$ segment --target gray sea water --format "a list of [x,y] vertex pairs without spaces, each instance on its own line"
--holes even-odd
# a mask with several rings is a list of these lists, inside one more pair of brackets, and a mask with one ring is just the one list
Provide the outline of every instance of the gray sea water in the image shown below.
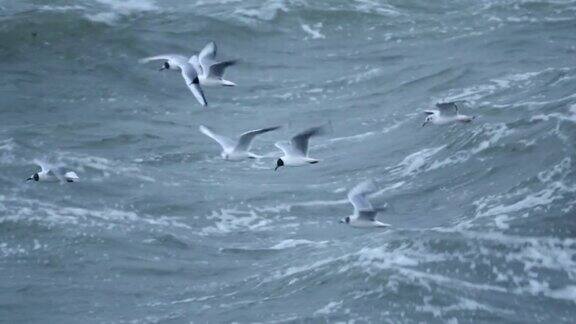
[[[0,0],[0,323],[320,323],[324,322],[375,323],[574,323],[576,315],[576,127],[576,1],[556,1],[299,0],[241,1],[133,0]],[[254,142],[255,153],[275,151],[274,144],[307,127],[330,122],[329,134],[311,140],[311,155],[322,160],[318,165],[273,171],[274,160],[229,163],[219,158],[219,146],[197,130],[202,123],[231,136],[259,127],[283,125],[282,130],[263,135]],[[226,74],[238,87],[205,89],[209,108],[200,108],[177,73],[157,71],[159,64],[137,64],[139,58],[164,53],[192,53],[213,39],[219,44],[219,58],[241,60]],[[387,208],[378,218],[394,226],[388,230],[359,230],[337,223],[352,212],[345,193],[358,182],[372,178],[379,184],[372,203]],[[422,128],[423,110],[449,100],[467,100],[462,112],[477,116],[472,124]],[[34,160],[52,161],[75,170],[82,180],[76,184],[24,183],[37,169]]]

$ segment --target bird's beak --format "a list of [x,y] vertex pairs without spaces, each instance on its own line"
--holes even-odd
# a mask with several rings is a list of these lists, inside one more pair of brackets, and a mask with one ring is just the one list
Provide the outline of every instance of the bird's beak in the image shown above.
[[26,179],[25,182],[33,180],[33,179],[34,178],[30,177]]
[[162,71],[166,69],[163,65],[159,70],[160,71]]
[[422,125],[422,127],[426,126],[428,122],[426,120]]
[[280,166],[276,166],[274,170],[274,171],[278,171],[277,170],[279,167]]
[[342,220],[339,221],[340,225],[341,224],[345,222]]

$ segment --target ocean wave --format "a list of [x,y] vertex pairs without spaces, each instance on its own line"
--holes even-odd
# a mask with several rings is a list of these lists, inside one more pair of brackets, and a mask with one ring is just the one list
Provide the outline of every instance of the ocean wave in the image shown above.
[[[572,169],[572,160],[569,158],[564,158],[550,169],[539,172],[535,178],[539,180],[541,188],[534,191],[530,190],[530,186],[523,186],[519,188],[515,188],[508,192],[496,195],[491,195],[482,198],[472,203],[476,206],[476,211],[475,218],[470,221],[459,224],[462,228],[468,227],[473,223],[479,219],[486,218],[494,218],[495,226],[501,229],[509,229],[508,223],[520,217],[525,218],[530,216],[533,211],[543,207],[549,206],[557,201],[566,199],[576,193],[576,184],[572,183],[568,180]],[[513,218],[509,217],[511,214],[518,215]]]
[[254,210],[243,211],[235,208],[229,209],[222,209],[218,212],[214,211],[210,215],[206,216],[208,220],[213,220],[215,221],[213,225],[202,229],[201,234],[203,235],[224,234],[232,232],[245,231],[249,230],[252,231],[260,231],[272,228],[271,227],[271,219],[262,216]]
[[0,201],[6,208],[0,216],[0,224],[7,223],[23,223],[27,224],[34,223],[42,224],[48,227],[59,226],[65,227],[69,225],[80,228],[99,228],[123,230],[129,230],[141,223],[142,224],[167,228],[177,228],[190,229],[190,227],[179,219],[175,217],[166,216],[154,217],[136,212],[111,208],[93,209],[53,203],[47,201],[17,196],[8,196],[4,195],[0,197]]
[[109,25],[113,25],[118,22],[118,20],[124,17],[143,12],[153,11],[157,12],[161,9],[154,0],[96,0],[96,2],[101,4],[110,11],[101,12],[85,14],[85,17],[94,22],[107,24]]
[[282,241],[275,245],[271,247],[271,249],[278,250],[288,249],[291,248],[303,245],[308,245],[319,246],[324,245],[328,242],[326,241],[322,241],[318,242],[302,239],[288,239]]
[[465,144],[467,148],[455,151],[449,157],[442,160],[436,160],[430,163],[426,170],[427,171],[436,170],[451,165],[462,163],[467,161],[472,157],[489,149],[492,148],[504,138],[514,133],[512,129],[511,129],[503,123],[496,123],[494,124],[484,124],[479,128],[472,130],[472,135],[468,135],[467,143]]
[[70,152],[60,152],[55,158],[58,164],[64,165],[68,168],[80,171],[81,172],[85,172],[89,169],[95,170],[100,172],[103,178],[108,178],[114,175],[115,176],[133,177],[148,182],[156,182],[155,178],[145,175],[138,166],[95,156],[83,155]]
[[[484,319],[499,322],[567,322],[576,316],[576,245],[572,215],[576,210],[576,186],[574,148],[576,113],[576,69],[569,65],[576,51],[571,36],[576,1],[512,0],[476,1],[270,0],[154,0],[0,1],[3,25],[0,34],[4,79],[0,84],[5,106],[0,112],[3,127],[0,142],[0,275],[10,279],[5,295],[13,300],[6,322],[67,320],[66,304],[73,305],[78,321],[177,322],[473,322]],[[289,125],[283,130],[254,141],[254,152],[272,151],[274,140],[286,140],[300,129],[329,122],[334,125],[328,135],[311,140],[311,155],[322,161],[314,166],[273,171],[274,160],[228,163],[219,157],[217,146],[196,131],[199,124],[220,125],[231,134],[268,125]],[[141,57],[170,52],[187,54],[212,40],[221,48],[218,59],[239,59],[228,72],[238,87],[204,89],[211,108],[199,108],[178,75],[136,64]],[[346,192],[364,179],[374,179],[379,190],[370,196],[373,206],[387,206],[381,217],[395,226],[382,231],[356,229],[336,222],[354,211]],[[423,106],[463,99],[462,113],[477,116],[473,123],[421,128]],[[38,169],[33,161],[45,161],[77,171],[79,183],[48,184],[22,181]],[[17,297],[32,290],[38,303],[21,302]],[[98,307],[89,310],[83,301],[88,296]]]
[[9,138],[4,140],[0,140],[0,164],[10,164],[14,162],[15,158],[15,156],[13,152],[16,145],[13,139]]
[[441,150],[445,148],[445,146],[441,146],[434,148],[426,148],[419,151],[411,154],[404,158],[398,165],[391,168],[391,173],[398,176],[398,175],[403,176],[413,175],[423,170],[430,159],[437,153]]

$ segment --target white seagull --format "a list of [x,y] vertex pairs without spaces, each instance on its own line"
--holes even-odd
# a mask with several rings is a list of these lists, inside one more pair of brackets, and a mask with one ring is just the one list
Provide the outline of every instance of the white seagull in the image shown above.
[[223,159],[231,161],[240,161],[247,158],[254,159],[258,159],[263,157],[250,152],[251,145],[253,140],[257,135],[276,130],[280,128],[280,126],[266,128],[249,131],[244,133],[236,140],[231,139],[225,136],[217,134],[211,129],[203,125],[198,128],[201,132],[214,140],[222,147],[221,155]]
[[325,130],[324,126],[318,126],[306,130],[296,135],[288,142],[279,142],[275,143],[276,147],[283,151],[284,155],[277,160],[275,170],[282,166],[303,166],[309,164],[314,164],[319,162],[319,160],[308,157],[309,149],[309,141],[311,137],[324,134]]
[[448,102],[444,103],[436,103],[437,110],[425,110],[424,112],[428,115],[425,120],[422,126],[424,126],[430,123],[437,125],[441,125],[450,123],[457,122],[467,123],[472,121],[476,117],[460,114],[459,111],[458,102]]
[[217,48],[215,42],[210,42],[204,47],[198,55],[194,55],[189,59],[198,72],[201,86],[235,86],[235,83],[224,79],[223,78],[226,68],[237,63],[235,60],[224,61],[220,62],[216,61]]
[[68,171],[62,167],[49,167],[40,163],[38,163],[41,169],[39,172],[35,173],[25,181],[32,181],[30,180],[45,182],[75,182],[79,180],[79,178],[76,173],[72,171]]
[[189,61],[189,59],[184,56],[176,54],[166,54],[145,58],[140,60],[141,63],[145,63],[157,60],[163,60],[164,62],[160,70],[175,70],[180,71],[188,87],[199,103],[203,106],[207,106],[207,102],[200,86],[200,82],[197,71]]
[[378,212],[382,210],[374,208],[367,197],[368,194],[376,191],[376,186],[372,180],[369,180],[362,182],[353,188],[348,194],[348,199],[354,207],[354,214],[346,217],[341,220],[340,223],[345,223],[353,227],[363,228],[378,227],[390,227],[391,225],[376,220],[375,218]]

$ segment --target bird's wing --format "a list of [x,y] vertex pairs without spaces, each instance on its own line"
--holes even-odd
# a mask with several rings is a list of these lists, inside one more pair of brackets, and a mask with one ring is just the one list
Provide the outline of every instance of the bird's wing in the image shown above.
[[204,70],[201,65],[199,61],[198,56],[195,54],[191,56],[188,62],[192,65],[199,75],[200,74],[204,74]]
[[436,106],[438,109],[441,115],[446,116],[454,116],[458,114],[458,107],[457,102],[448,102],[444,103],[437,103]]
[[216,58],[217,50],[216,44],[212,41],[213,42],[208,43],[200,52],[198,56],[200,64],[202,64],[204,68],[206,68],[213,64]]
[[222,78],[225,72],[226,68],[235,64],[236,64],[236,60],[231,60],[229,61],[225,61],[212,64],[209,68],[209,74],[210,76],[218,78]]
[[295,154],[303,156],[308,156],[309,140],[312,136],[322,135],[325,131],[325,126],[316,126],[318,127],[313,127],[306,130],[298,134],[291,139],[291,143],[293,150]]
[[188,62],[192,63],[193,60],[195,60],[199,62],[198,57],[199,53],[197,52],[193,52],[190,56],[188,60]]
[[366,196],[370,193],[376,191],[376,186],[372,180],[367,180],[355,186],[348,194],[348,198],[351,203],[354,207],[355,213],[359,214],[360,212],[369,211],[375,212],[374,208]]
[[240,135],[236,149],[240,150],[244,150],[248,151],[255,136],[259,134],[262,134],[268,132],[273,131],[280,128],[280,126],[274,126],[276,127],[272,127],[254,130],[246,132],[241,135]]
[[67,171],[64,167],[52,167],[48,172],[49,175],[51,175],[55,176],[58,180],[63,182],[66,181],[66,177]]
[[139,60],[140,63],[147,63],[151,61],[162,60],[172,61],[177,64],[181,65],[187,62],[188,60],[185,56],[176,54],[162,54],[164,55],[160,55],[144,58]]
[[40,167],[41,171],[49,171],[50,167],[45,161],[38,160],[34,160],[33,163]]
[[358,211],[357,214],[358,219],[361,219],[374,222],[376,217],[378,211],[372,210],[365,210],[363,211]]
[[229,138],[222,135],[217,134],[211,129],[203,125],[202,124],[199,128],[200,132],[201,132],[216,141],[225,150],[232,149],[236,146],[236,142]]
[[275,145],[278,148],[287,156],[292,155],[294,155],[293,148],[290,142],[284,141],[280,141],[282,142],[276,142]]
[[183,77],[187,85],[199,103],[203,106],[207,106],[207,102],[204,95],[199,83],[198,74],[197,72],[191,64],[187,63],[181,67]]
[[39,167],[40,167],[40,171],[39,172],[53,173],[52,170],[57,170],[58,168],[58,166],[51,162],[49,162],[45,160],[34,159],[33,162],[35,164]]

